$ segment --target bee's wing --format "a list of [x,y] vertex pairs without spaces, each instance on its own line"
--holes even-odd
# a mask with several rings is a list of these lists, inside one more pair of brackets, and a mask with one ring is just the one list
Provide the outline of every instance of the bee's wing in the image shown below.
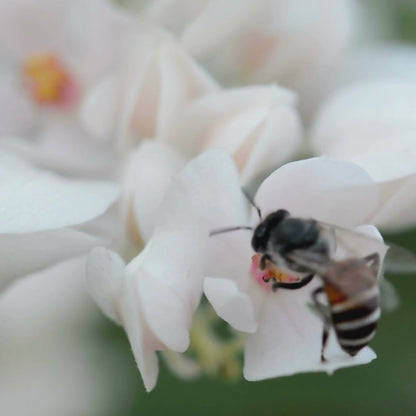
[[359,231],[352,230],[326,223],[318,222],[320,228],[333,242],[334,250],[333,255],[335,260],[338,260],[349,257],[364,257],[375,252],[379,253],[382,258],[385,256],[389,246],[384,243],[382,239],[379,239],[375,236],[370,236]]
[[380,292],[381,302],[381,307],[384,312],[391,312],[397,309],[400,303],[400,297],[395,288],[393,284],[383,276],[382,276],[379,281]]
[[347,257],[363,257],[373,253],[378,252],[383,260],[383,271],[389,273],[395,273],[400,274],[407,273],[416,275],[416,254],[402,247],[390,242],[384,242],[381,240],[356,231],[347,229],[330,224],[319,222],[321,229],[329,236],[335,248],[334,252],[336,253],[335,259],[340,259]]
[[393,243],[388,242],[389,250],[385,259],[384,264],[384,271],[388,273],[395,274],[416,274],[416,254],[404,248]]

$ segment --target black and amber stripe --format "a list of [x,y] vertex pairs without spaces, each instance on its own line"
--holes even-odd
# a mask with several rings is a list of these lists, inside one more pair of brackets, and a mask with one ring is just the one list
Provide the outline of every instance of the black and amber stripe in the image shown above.
[[331,303],[331,312],[334,328],[340,345],[342,349],[352,356],[356,355],[360,350],[368,344],[375,335],[376,329],[381,312],[379,304],[379,290],[378,285],[375,285],[351,297]]

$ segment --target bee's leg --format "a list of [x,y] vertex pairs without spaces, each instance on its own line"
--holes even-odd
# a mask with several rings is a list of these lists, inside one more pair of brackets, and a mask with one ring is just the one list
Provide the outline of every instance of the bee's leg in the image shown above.
[[327,361],[324,355],[325,350],[327,343],[329,335],[329,331],[331,324],[331,319],[329,315],[326,306],[319,302],[318,295],[324,292],[324,288],[320,287],[313,291],[312,296],[313,301],[316,307],[322,318],[324,324],[322,336],[321,360],[322,363]]
[[314,274],[310,274],[298,282],[292,283],[287,283],[275,281],[272,286],[273,291],[277,291],[278,288],[280,288],[292,290],[299,289],[305,286],[309,283],[310,283],[314,276]]
[[364,259],[368,264],[369,262],[369,267],[371,268],[375,275],[376,276],[378,276],[380,268],[380,255],[376,252],[364,257]]
[[266,263],[267,261],[271,262],[272,260],[269,254],[263,254],[260,260],[260,261],[259,265],[261,270],[265,270],[267,266]]

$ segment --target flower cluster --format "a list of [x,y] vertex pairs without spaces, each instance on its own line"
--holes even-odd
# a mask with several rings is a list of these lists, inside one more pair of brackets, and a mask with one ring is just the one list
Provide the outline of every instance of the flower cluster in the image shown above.
[[[320,360],[323,321],[311,303],[311,292],[323,284],[319,276],[297,290],[273,289],[274,283],[299,283],[302,264],[264,265],[263,252],[255,252],[251,239],[258,221],[281,208],[293,215],[370,235],[343,257],[363,258],[376,252],[382,261],[386,249],[375,226],[392,231],[416,225],[415,92],[415,49],[403,46],[365,45],[366,35],[358,31],[360,16],[366,13],[354,0],[268,0],[240,2],[220,0],[127,2],[127,9],[107,0],[0,0],[0,290],[19,278],[67,259],[87,254],[85,271],[90,294],[104,313],[125,329],[146,389],[153,390],[158,378],[158,350],[178,376],[193,377],[205,374],[235,378],[239,373],[239,354],[244,350],[244,377],[250,381],[310,371],[332,372],[338,368],[370,362],[376,354],[367,346],[352,358],[341,349],[332,327],[325,362]],[[220,318],[230,325],[231,336],[225,340],[214,333]],[[241,228],[211,236],[213,230]],[[340,253],[334,248],[328,264]]]

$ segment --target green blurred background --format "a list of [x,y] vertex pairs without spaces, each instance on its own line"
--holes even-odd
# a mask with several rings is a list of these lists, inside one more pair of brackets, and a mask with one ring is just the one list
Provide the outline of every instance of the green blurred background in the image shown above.
[[[183,381],[170,374],[162,360],[159,381],[154,391],[150,393],[145,392],[128,343],[123,331],[104,318],[95,335],[108,347],[100,365],[108,368],[112,375],[108,381],[114,393],[114,401],[106,416],[123,415],[155,416],[172,414],[184,416],[193,415],[300,415],[365,415],[369,416],[416,415],[416,276],[390,276],[402,300],[399,309],[382,317],[377,335],[372,345],[379,358],[368,365],[341,370],[330,376],[323,374],[308,374],[257,382],[240,381],[236,384],[207,379],[192,381]],[[393,23],[393,38],[416,42],[416,0],[402,0],[395,2],[391,0],[370,0],[375,10],[383,9]],[[416,252],[416,230],[403,234],[386,236],[386,238]]]

